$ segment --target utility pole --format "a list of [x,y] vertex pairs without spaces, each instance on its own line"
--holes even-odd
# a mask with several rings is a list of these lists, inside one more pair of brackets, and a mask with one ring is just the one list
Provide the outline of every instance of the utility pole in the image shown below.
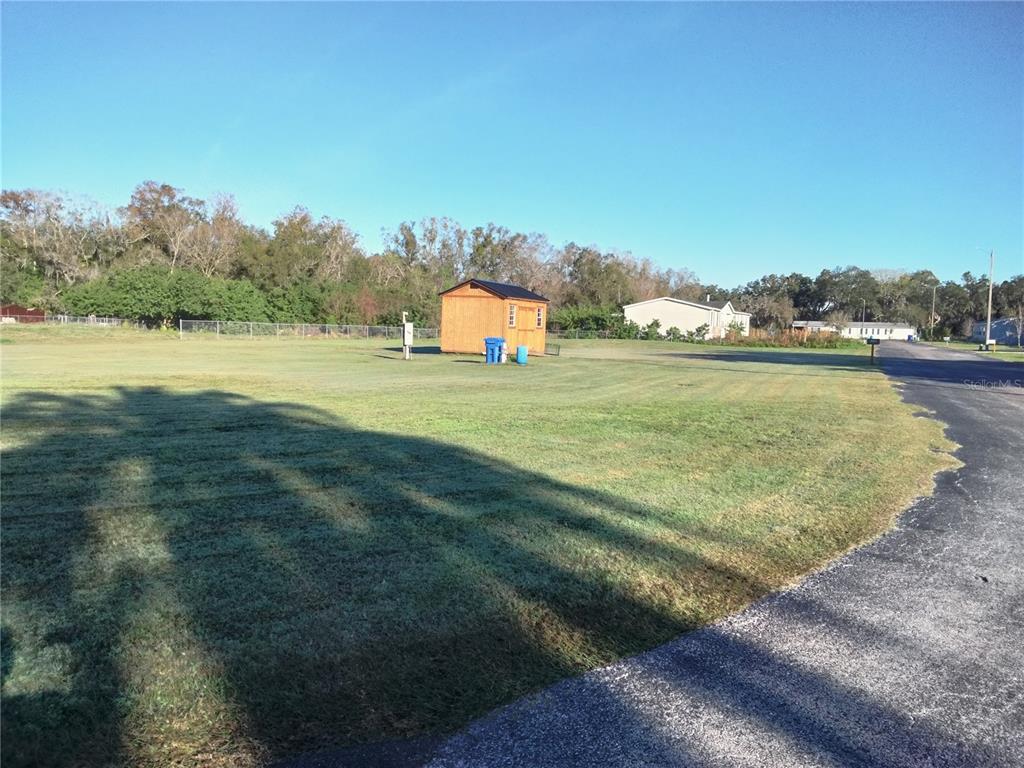
[[991,326],[992,304],[993,283],[994,261],[994,250],[990,250],[990,265],[988,291],[988,305],[986,326],[985,343],[987,349],[991,343]]
[[931,313],[930,332],[929,337],[930,341],[934,341],[935,310],[936,298],[936,294],[937,284],[933,286],[933,293],[931,309]]
[[862,299],[862,321],[860,322],[864,323],[866,319],[866,299]]

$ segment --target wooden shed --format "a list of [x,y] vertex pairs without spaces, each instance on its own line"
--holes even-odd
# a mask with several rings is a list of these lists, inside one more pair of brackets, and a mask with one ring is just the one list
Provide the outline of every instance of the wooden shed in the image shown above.
[[485,350],[484,338],[490,336],[505,337],[510,354],[514,354],[517,346],[528,346],[530,354],[543,355],[545,347],[548,299],[519,286],[471,278],[441,293],[441,351],[446,352],[483,354]]

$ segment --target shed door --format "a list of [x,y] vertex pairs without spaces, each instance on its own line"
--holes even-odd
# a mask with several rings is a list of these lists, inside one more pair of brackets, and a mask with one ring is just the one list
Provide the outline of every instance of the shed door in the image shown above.
[[519,312],[519,317],[517,322],[518,338],[518,344],[528,346],[531,354],[535,353],[536,310],[536,306],[531,304],[521,305]]

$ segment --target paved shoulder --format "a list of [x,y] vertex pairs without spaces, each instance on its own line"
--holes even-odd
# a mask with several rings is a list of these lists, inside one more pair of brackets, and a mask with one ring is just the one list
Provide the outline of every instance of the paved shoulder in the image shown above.
[[907,343],[883,343],[880,358],[886,372],[904,383],[904,398],[935,411],[949,426],[965,468],[939,477],[936,493],[905,512],[895,530],[786,592],[774,595],[736,616],[647,653],[554,686],[476,722],[441,746],[430,765],[436,768],[464,766],[1024,766],[1024,519],[1024,479],[1024,373],[1017,367]]

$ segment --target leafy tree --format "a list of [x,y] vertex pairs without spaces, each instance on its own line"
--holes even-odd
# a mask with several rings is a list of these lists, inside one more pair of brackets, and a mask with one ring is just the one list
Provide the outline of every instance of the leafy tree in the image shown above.
[[878,319],[879,311],[879,283],[869,271],[854,266],[830,270],[823,270],[815,280],[815,291],[820,302],[816,314],[820,316],[828,312],[837,310],[847,312],[859,320],[861,317],[872,320]]
[[738,307],[743,311],[751,312],[751,322],[755,327],[773,329],[782,329],[790,326],[794,318],[794,308],[789,297],[784,292],[772,295],[753,295],[741,296],[737,301]]
[[203,201],[183,194],[182,190],[165,183],[146,181],[136,187],[127,206],[120,210],[129,237],[134,244],[144,243],[166,254],[171,270],[182,263],[194,241],[196,225],[204,219],[205,205]]
[[999,314],[1003,317],[1012,318],[1016,329],[1018,349],[1022,347],[1022,336],[1024,336],[1024,275],[1019,275],[1009,280],[1005,281],[999,285]]
[[327,299],[325,285],[308,279],[301,279],[286,287],[275,287],[268,292],[267,297],[271,319],[276,322],[305,323],[320,322],[326,320],[328,314],[326,310]]
[[[0,297],[3,301],[98,314],[110,314],[169,324],[181,317],[370,323],[395,322],[405,310],[423,324],[438,324],[439,291],[470,275],[524,285],[551,299],[549,322],[556,328],[600,331],[635,338],[642,330],[622,320],[622,305],[664,295],[695,301],[731,299],[735,306],[751,311],[754,326],[781,330],[795,319],[861,319],[910,322],[928,329],[935,292],[935,334],[967,332],[986,313],[988,281],[967,272],[959,280],[942,283],[930,271],[866,270],[853,266],[824,270],[814,278],[797,273],[769,274],[734,289],[700,284],[689,270],[660,269],[648,259],[570,242],[556,249],[542,235],[517,232],[494,223],[468,228],[448,218],[428,217],[384,233],[384,247],[379,253],[364,253],[357,235],[340,218],[316,217],[299,206],[275,220],[270,231],[243,222],[230,195],[204,202],[169,184],[147,181],[136,186],[126,206],[110,212],[94,204],[39,190],[5,190],[0,196]],[[1021,318],[1019,275],[993,287],[994,316]]]

